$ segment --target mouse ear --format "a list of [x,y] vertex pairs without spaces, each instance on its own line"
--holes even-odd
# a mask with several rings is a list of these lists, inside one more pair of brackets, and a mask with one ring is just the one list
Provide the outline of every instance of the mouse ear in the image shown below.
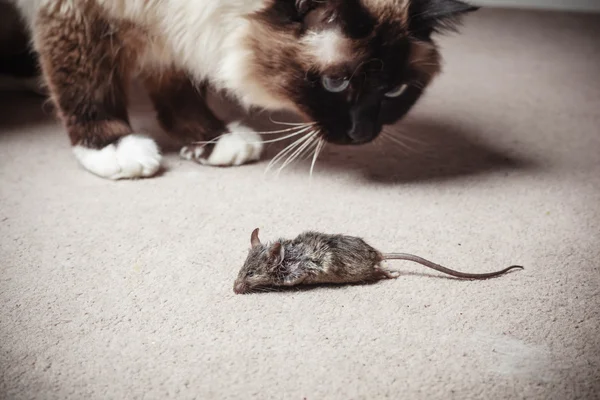
[[269,250],[269,257],[272,259],[276,259],[278,258],[282,260],[284,258],[285,252],[284,247],[283,247],[281,242],[277,242],[273,244]]
[[251,246],[254,247],[261,245],[261,244],[259,237],[258,238],[259,228],[257,228],[252,232],[251,237]]

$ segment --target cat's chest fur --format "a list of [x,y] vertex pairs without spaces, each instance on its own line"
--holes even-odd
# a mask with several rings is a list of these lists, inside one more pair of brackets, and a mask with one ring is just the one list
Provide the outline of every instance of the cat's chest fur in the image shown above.
[[253,56],[248,40],[252,22],[248,17],[267,6],[268,0],[71,0],[15,0],[35,35],[40,13],[59,19],[73,19],[84,18],[89,21],[104,20],[110,25],[111,34],[119,34],[121,51],[135,53],[136,72],[174,68],[186,70],[197,81],[209,81],[214,88],[226,90],[236,96],[243,105],[269,108],[281,108],[282,100],[265,91],[253,76]]

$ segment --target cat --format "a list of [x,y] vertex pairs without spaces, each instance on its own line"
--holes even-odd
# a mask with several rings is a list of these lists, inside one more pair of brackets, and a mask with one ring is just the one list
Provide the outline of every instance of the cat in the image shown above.
[[355,145],[367,143],[379,136],[383,126],[398,121],[412,108],[441,68],[441,56],[433,37],[435,33],[457,28],[461,16],[478,8],[461,0],[10,0],[18,6],[29,28],[47,88],[70,138],[74,154],[83,167],[98,176],[110,179],[142,178],[155,175],[160,168],[161,153],[154,140],[133,130],[129,122],[127,107],[127,84],[134,76],[142,81],[155,107],[160,126],[183,144],[181,156],[206,165],[223,166],[238,165],[260,159],[263,150],[260,135],[238,122],[227,124],[215,116],[206,104],[206,89],[210,88],[226,93],[248,109],[289,110],[303,117],[327,143]]

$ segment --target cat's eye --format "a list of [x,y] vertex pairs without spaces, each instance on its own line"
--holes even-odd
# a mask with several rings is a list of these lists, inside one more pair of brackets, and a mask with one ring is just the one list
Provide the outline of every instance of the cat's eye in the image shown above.
[[408,85],[407,84],[403,84],[386,93],[385,96],[389,98],[395,98],[400,96],[405,92],[408,87]]
[[246,273],[246,277],[250,277],[254,276],[254,271],[249,271]]
[[339,93],[344,91],[348,88],[350,84],[350,80],[345,78],[337,78],[326,76],[322,77],[322,84],[325,89],[330,92],[335,93]]

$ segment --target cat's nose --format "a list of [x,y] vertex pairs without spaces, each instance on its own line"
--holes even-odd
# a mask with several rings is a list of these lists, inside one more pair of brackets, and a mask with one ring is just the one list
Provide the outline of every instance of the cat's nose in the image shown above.
[[375,138],[379,133],[380,129],[377,123],[372,121],[367,120],[363,120],[359,121],[354,120],[350,129],[347,133],[353,144],[361,144],[369,142]]
[[354,106],[350,112],[351,126],[347,133],[353,144],[360,144],[367,143],[376,138],[381,131],[382,127],[378,119],[381,105],[377,98],[367,97],[362,100],[361,104]]

